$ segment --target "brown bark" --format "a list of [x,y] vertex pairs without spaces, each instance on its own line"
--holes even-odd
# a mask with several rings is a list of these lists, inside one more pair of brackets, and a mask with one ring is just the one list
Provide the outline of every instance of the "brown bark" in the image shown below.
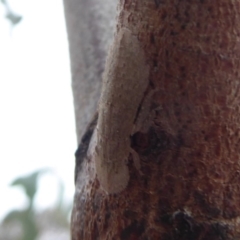
[[[125,189],[119,193],[107,194],[102,188],[95,170],[95,158],[91,151],[85,160],[78,175],[72,219],[72,240],[88,239],[159,239],[163,240],[184,239],[240,239],[240,228],[239,224],[240,206],[239,142],[240,138],[239,124],[240,116],[239,67],[240,47],[239,43],[240,25],[240,1],[212,0],[171,0],[165,1],[155,0],[121,0],[116,39],[122,27],[128,29],[137,37],[144,52],[149,71],[149,85],[136,117],[149,116],[142,123],[138,131],[131,136],[131,146],[140,157],[140,172],[134,165],[131,153],[128,160],[129,181]],[[123,111],[121,120],[125,120]]]

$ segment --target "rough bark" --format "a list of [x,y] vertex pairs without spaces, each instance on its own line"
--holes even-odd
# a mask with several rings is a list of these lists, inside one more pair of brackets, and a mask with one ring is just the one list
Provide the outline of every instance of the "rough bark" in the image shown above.
[[[155,0],[121,0],[116,39],[120,37],[121,29],[128,29],[138,40],[145,55],[146,63],[149,69],[148,85],[143,98],[136,111],[136,118],[132,124],[136,131],[130,132],[131,147],[140,158],[140,170],[133,162],[133,154],[129,154],[126,162],[129,173],[129,180],[125,188],[119,192],[112,194],[101,185],[101,178],[96,174],[95,163],[97,159],[95,152],[98,145],[97,130],[90,145],[89,151],[78,174],[72,220],[72,240],[89,239],[159,239],[163,240],[212,239],[240,239],[240,228],[239,224],[240,204],[239,144],[240,140],[239,121],[240,115],[239,68],[240,46],[240,1],[212,0],[171,0],[165,1]],[[121,119],[112,131],[121,129],[128,120],[122,111]],[[106,138],[104,144],[112,146]],[[126,98],[134,97],[132,91]],[[115,149],[116,156],[122,150]]]

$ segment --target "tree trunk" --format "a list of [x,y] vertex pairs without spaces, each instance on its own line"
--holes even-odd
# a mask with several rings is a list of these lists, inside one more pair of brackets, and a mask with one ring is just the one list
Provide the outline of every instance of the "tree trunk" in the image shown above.
[[104,75],[97,127],[90,142],[88,151],[77,172],[75,200],[72,216],[72,240],[88,239],[159,239],[163,240],[186,239],[240,239],[239,217],[240,213],[240,178],[239,153],[240,133],[239,129],[240,107],[239,77],[240,33],[240,1],[213,0],[209,1],[177,0],[120,0],[118,23],[113,46],[109,54]]
[[101,89],[101,81],[105,63],[106,56],[109,44],[112,40],[115,23],[116,10],[117,4],[116,0],[104,0],[100,1],[96,0],[64,0],[64,4],[66,21],[69,42],[70,58],[71,62],[72,82],[73,95],[74,99],[75,113],[77,136],[78,141],[80,141],[88,123],[96,111]]

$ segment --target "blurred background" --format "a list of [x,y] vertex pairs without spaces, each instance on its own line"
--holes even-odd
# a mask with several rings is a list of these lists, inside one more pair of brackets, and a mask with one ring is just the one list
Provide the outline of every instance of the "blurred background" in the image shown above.
[[73,103],[71,87],[69,56],[63,6],[62,1],[56,0],[0,0],[0,164],[0,240],[69,240],[69,225],[74,189],[74,153],[77,147],[75,129]]

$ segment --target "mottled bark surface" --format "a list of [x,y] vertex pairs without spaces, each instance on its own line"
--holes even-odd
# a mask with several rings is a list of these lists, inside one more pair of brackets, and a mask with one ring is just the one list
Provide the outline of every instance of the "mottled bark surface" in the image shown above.
[[130,179],[126,189],[118,194],[107,195],[102,189],[96,176],[94,159],[88,156],[83,163],[82,169],[78,176],[72,220],[72,240],[120,239],[124,240],[131,239],[191,240],[196,239],[217,240],[224,239],[240,239],[240,167],[239,163],[240,135],[239,127],[240,115],[239,61],[240,53],[240,1],[214,0],[167,0],[122,0],[120,4],[120,13],[118,21],[118,29],[124,27],[130,29],[142,44],[150,70],[148,91],[142,105],[150,108],[139,108],[139,117],[143,111],[148,111],[148,118],[131,138],[131,146],[139,155],[141,167],[141,175],[134,165],[130,154],[128,164]]

